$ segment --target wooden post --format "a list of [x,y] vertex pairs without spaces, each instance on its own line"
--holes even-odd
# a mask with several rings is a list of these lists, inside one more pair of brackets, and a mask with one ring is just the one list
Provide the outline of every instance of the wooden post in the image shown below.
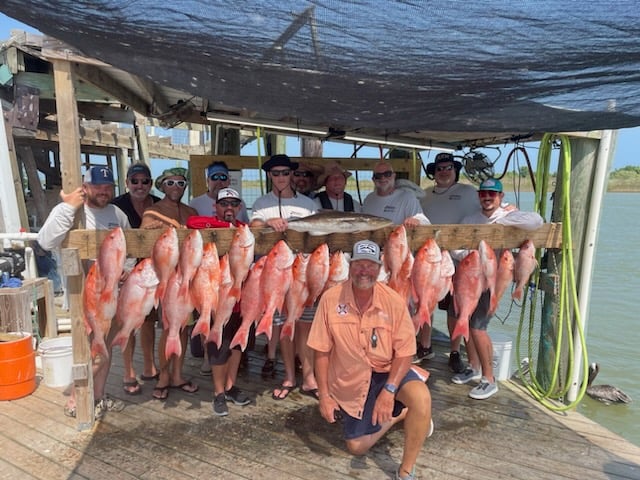
[[[68,276],[67,280],[72,326],[73,360],[73,374],[76,402],[76,416],[79,431],[92,427],[94,418],[93,378],[91,374],[91,360],[88,341],[83,321],[81,297],[83,278],[83,272],[77,251],[72,255],[66,254],[63,249],[63,272]],[[53,59],[54,76],[62,179],[62,187],[65,193],[70,193],[82,184],[80,169],[81,155],[79,131],[79,123],[74,84],[75,72],[72,64],[65,60]],[[75,218],[76,227],[85,227],[84,209],[79,209]]]

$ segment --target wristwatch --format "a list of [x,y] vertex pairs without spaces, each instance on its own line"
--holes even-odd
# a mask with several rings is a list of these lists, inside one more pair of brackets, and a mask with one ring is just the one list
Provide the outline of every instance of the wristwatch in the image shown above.
[[394,395],[397,393],[397,386],[393,384],[389,383],[388,383],[384,385],[384,389]]

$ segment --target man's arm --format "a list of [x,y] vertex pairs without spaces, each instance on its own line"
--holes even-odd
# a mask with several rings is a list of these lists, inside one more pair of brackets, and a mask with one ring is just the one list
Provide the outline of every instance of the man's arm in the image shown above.
[[315,351],[314,366],[314,371],[318,387],[319,403],[320,412],[323,418],[330,423],[334,423],[336,421],[335,416],[335,411],[339,410],[339,405],[331,396],[329,392],[328,374],[329,368],[329,353],[325,352]]
[[38,242],[42,248],[49,251],[58,248],[62,243],[68,232],[72,228],[76,212],[84,204],[84,190],[80,187],[68,194],[60,193],[63,202],[55,206],[49,215],[38,233]]

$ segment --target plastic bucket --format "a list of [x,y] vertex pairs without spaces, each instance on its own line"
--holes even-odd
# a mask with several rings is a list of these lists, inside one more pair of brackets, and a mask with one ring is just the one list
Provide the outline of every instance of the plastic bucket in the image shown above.
[[511,361],[512,341],[510,338],[505,335],[499,333],[495,333],[491,335],[493,347],[493,369],[496,380],[500,381],[504,381],[510,378]]
[[31,394],[36,389],[36,376],[35,353],[33,347],[32,335],[28,333],[16,332],[6,333],[0,336],[0,400],[14,400]]
[[42,363],[43,377],[45,385],[52,387],[65,387],[72,383],[72,371],[73,359],[72,338],[69,336],[64,336],[42,341],[39,348]]

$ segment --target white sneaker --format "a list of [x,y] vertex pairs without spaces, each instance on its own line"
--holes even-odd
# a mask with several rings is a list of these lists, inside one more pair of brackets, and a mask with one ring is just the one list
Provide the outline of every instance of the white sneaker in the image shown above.
[[490,383],[486,377],[482,377],[480,384],[479,384],[469,392],[469,397],[474,399],[483,400],[488,398],[492,396],[498,392],[498,388],[497,383]]
[[459,385],[466,384],[472,381],[478,381],[482,379],[481,371],[477,371],[472,369],[471,367],[467,367],[462,373],[458,373],[452,376],[451,381],[454,383]]

